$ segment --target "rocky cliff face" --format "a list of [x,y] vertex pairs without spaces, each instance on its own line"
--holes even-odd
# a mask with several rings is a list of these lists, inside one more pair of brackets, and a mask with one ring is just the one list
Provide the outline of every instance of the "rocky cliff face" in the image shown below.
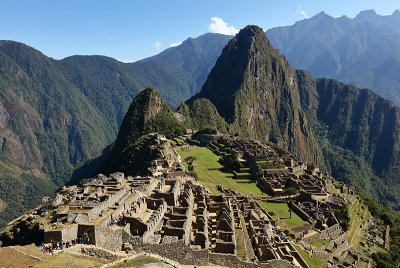
[[304,71],[298,71],[298,79],[301,85],[300,89],[302,105],[311,119],[323,123],[328,129],[330,142],[338,146],[350,150],[369,164],[377,174],[382,175],[389,172],[400,164],[400,109],[390,101],[384,99],[370,90],[366,89],[362,89],[330,79],[316,79]]

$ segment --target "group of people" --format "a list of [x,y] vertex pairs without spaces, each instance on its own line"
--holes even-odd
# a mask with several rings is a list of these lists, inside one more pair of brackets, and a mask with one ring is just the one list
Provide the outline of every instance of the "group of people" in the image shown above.
[[70,241],[66,241],[62,240],[58,242],[54,241],[52,241],[48,244],[45,244],[43,243],[40,248],[41,251],[46,253],[53,254],[54,250],[61,250],[65,248],[68,248],[75,245],[80,244],[86,244],[86,245],[90,244],[90,239],[88,235],[86,233],[84,236]]
[[119,217],[114,218],[110,221],[108,225],[110,226],[113,225],[126,225],[126,221],[124,219],[125,215],[123,212],[122,215],[117,216]]
[[135,213],[135,205],[133,201],[127,210],[126,208],[126,212],[124,212],[120,215],[118,217],[114,218],[110,221],[108,225],[110,226],[113,225],[126,225],[125,216],[126,215],[131,215]]

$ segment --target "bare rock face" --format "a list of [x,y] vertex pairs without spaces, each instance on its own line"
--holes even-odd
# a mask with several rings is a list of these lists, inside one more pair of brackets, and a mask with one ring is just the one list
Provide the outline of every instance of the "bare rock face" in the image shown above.
[[7,205],[4,201],[0,199],[0,212],[4,210],[7,206]]
[[10,116],[5,106],[1,101],[0,104],[0,128],[2,128],[6,126],[8,121],[10,117]]

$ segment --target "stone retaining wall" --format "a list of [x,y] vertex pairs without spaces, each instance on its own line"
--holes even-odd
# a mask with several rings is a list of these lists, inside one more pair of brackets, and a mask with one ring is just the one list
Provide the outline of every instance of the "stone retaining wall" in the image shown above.
[[110,195],[108,199],[102,202],[98,205],[91,209],[88,213],[89,220],[91,220],[97,218],[102,211],[106,211],[109,207],[114,206],[114,205],[126,192],[126,188],[124,188],[112,195]]
[[185,265],[191,265],[208,264],[208,250],[206,249],[195,251],[184,245],[183,241],[179,241],[175,243],[163,244],[148,244],[144,245],[140,248],[146,252],[156,254],[173,260]]

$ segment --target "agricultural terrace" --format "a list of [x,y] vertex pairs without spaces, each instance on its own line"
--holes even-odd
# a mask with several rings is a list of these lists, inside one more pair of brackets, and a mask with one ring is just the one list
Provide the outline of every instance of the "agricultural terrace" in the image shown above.
[[198,177],[200,181],[204,183],[207,188],[215,194],[220,194],[218,190],[213,185],[220,184],[237,192],[254,196],[267,196],[267,194],[261,191],[253,180],[240,180],[242,179],[234,180],[233,178],[234,174],[224,170],[222,165],[218,161],[220,157],[212,152],[211,150],[205,147],[195,146],[191,146],[188,148],[183,149],[182,146],[177,146],[176,150],[183,160],[191,156],[195,157],[194,166],[194,172]]
[[281,202],[282,203],[271,202],[259,201],[259,203],[264,209],[264,210],[268,212],[274,220],[278,222],[278,224],[283,230],[301,227],[308,224],[308,222],[303,220],[293,211],[291,213],[291,218],[290,215],[289,208],[287,203]]

